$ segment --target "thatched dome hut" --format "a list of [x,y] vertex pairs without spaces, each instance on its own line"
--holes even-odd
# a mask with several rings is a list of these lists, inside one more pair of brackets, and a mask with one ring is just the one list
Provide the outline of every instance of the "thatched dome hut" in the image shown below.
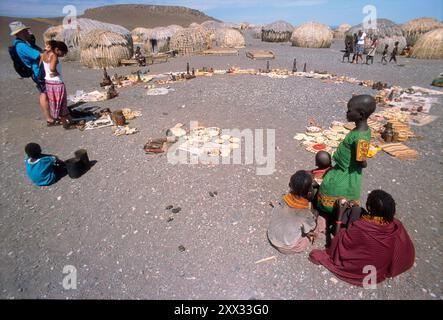
[[63,25],[58,25],[56,26],[52,26],[50,27],[44,32],[43,37],[45,43],[50,40],[55,40],[60,34],[63,30]]
[[201,25],[202,27],[210,31],[215,32],[216,30],[224,27],[223,23],[218,22],[211,20],[201,23]]
[[144,43],[153,29],[141,27],[137,27],[131,31],[131,35],[132,37],[133,43]]
[[245,39],[241,32],[237,30],[229,28],[224,28],[216,30],[215,35],[215,39],[216,45],[217,47],[226,48],[241,48],[245,47]]
[[189,27],[190,28],[197,28],[201,27],[201,25],[197,23],[194,22],[190,24]]
[[171,25],[170,25],[167,27],[172,33],[173,34],[178,31],[183,29],[183,27],[179,25],[173,25],[175,24]]
[[145,39],[144,45],[144,49],[145,53],[155,53],[153,54],[159,53],[166,52],[170,50],[170,41],[172,36],[179,30],[175,27],[158,27],[153,29],[152,29]]
[[68,47],[69,51],[67,58],[73,60],[78,60],[80,57],[80,48],[82,37],[88,33],[93,30],[106,30],[121,34],[126,38],[129,38],[132,46],[132,39],[131,32],[125,28],[121,26],[90,19],[84,18],[76,18],[77,25],[72,28],[66,27],[63,30],[55,39],[66,43]]
[[207,31],[203,28],[187,28],[180,30],[173,35],[170,41],[170,50],[176,50],[179,55],[188,55],[206,50],[210,48],[210,42],[209,37]]
[[93,30],[82,36],[80,52],[80,62],[87,67],[92,68],[115,67],[119,66],[122,59],[130,59],[133,53],[132,38],[118,33],[106,30],[102,30]]
[[443,28],[439,28],[431,31],[421,36],[418,40],[413,48],[412,57],[423,59],[443,59]]
[[416,43],[420,36],[430,31],[443,27],[443,23],[436,19],[424,17],[425,18],[420,18],[409,21],[401,26],[402,29],[406,38],[407,44],[412,46]]
[[337,29],[334,31],[333,36],[334,39],[345,39],[345,35],[348,30],[352,28],[353,27],[349,24],[340,24]]
[[406,39],[403,34],[401,27],[390,20],[386,19],[377,19],[377,29],[365,29],[362,24],[353,27],[346,32],[346,35],[352,36],[355,32],[357,35],[359,30],[366,32],[368,36],[365,45],[367,48],[371,43],[370,38],[376,37],[378,40],[377,52],[380,53],[384,50],[385,44],[389,44],[392,51],[393,42],[398,41],[400,42],[399,48],[399,52],[403,51],[406,45]]
[[331,45],[333,37],[333,34],[329,26],[320,23],[314,22],[308,22],[296,28],[293,32],[291,38],[292,45],[294,46],[306,48],[329,48]]
[[249,29],[251,25],[247,22],[241,22],[239,25],[240,30],[245,30]]
[[269,42],[287,42],[290,40],[294,27],[289,23],[281,20],[267,25],[263,27],[262,32],[262,41]]

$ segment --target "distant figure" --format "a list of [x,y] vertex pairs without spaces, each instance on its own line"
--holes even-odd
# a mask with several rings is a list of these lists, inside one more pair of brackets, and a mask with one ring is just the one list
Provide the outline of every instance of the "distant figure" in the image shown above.
[[53,184],[60,178],[66,174],[66,170],[64,162],[60,160],[55,156],[49,155],[43,155],[40,145],[34,143],[30,143],[26,145],[25,150],[27,157],[25,160],[26,172],[29,178],[35,185],[40,186],[48,186]]
[[47,49],[51,49],[48,51],[44,51],[41,56],[45,72],[45,85],[48,98],[51,117],[57,121],[61,121],[65,129],[72,129],[70,116],[67,104],[67,90],[62,75],[62,67],[59,58],[65,56],[68,51],[68,49],[65,43],[61,41],[49,41],[47,44]]
[[359,31],[357,38],[357,47],[356,45],[357,50],[356,55],[356,61],[355,59],[354,63],[358,64],[359,58],[361,58],[361,62],[364,63],[363,58],[364,51],[365,47],[365,43],[366,33],[360,30]]
[[392,50],[391,56],[389,62],[394,61],[396,63],[397,63],[397,59],[396,57],[398,53],[398,48],[399,42],[397,42],[399,41],[395,42],[393,52]]
[[353,35],[352,46],[353,51],[352,51],[353,53],[352,62],[354,62],[356,58],[357,54],[357,50],[358,36],[355,32]]
[[352,44],[349,40],[346,44],[345,51],[345,53],[344,53],[342,62],[344,62],[344,61],[346,57],[349,63],[350,61],[350,55],[352,51]]
[[381,63],[386,64],[388,63],[387,58],[388,50],[389,46],[390,45],[386,44],[384,49],[382,53],[382,58]]
[[139,66],[146,66],[146,58],[142,55],[141,50],[139,46],[137,46],[135,51],[134,58],[138,62]]
[[366,64],[370,65],[369,64],[369,62],[370,60],[372,65],[373,63],[377,48],[377,38],[374,38],[372,41],[370,49],[366,57]]

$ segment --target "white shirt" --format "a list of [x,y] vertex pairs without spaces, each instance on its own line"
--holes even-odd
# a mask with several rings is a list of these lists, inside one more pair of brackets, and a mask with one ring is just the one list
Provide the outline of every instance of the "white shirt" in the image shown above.
[[357,38],[359,39],[358,40],[357,44],[360,45],[364,45],[365,43],[366,33],[363,32],[361,36]]
[[63,82],[63,79],[61,75],[62,70],[61,66],[61,62],[57,63],[56,68],[58,75],[54,77],[51,77],[50,63],[43,61],[43,63],[45,71],[45,80],[57,82]]

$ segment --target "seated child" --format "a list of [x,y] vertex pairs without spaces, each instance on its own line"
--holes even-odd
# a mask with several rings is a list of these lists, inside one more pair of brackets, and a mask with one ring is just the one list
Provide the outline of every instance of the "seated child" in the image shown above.
[[310,254],[311,262],[322,265],[341,279],[353,285],[363,286],[368,274],[365,270],[365,266],[373,266],[377,272],[374,282],[379,283],[388,278],[395,277],[411,268],[414,264],[415,258],[415,250],[414,245],[402,223],[395,218],[396,210],[396,203],[390,194],[381,190],[374,190],[368,196],[366,204],[367,211],[362,209],[363,213],[360,218],[350,224],[346,228],[339,231],[332,241],[330,248],[323,250],[313,250]]
[[313,210],[310,202],[314,196],[313,182],[312,175],[306,171],[302,170],[295,173],[290,180],[290,192],[284,196],[283,200],[285,204],[275,206],[267,233],[270,243],[279,251],[286,254],[297,253],[304,251],[309,245],[319,234],[325,230],[325,222],[322,217],[318,217],[315,210]]
[[141,50],[139,46],[137,46],[135,52],[134,57],[137,61],[140,67],[141,66],[146,66],[146,58],[142,55]]
[[315,164],[317,168],[313,170],[311,170],[311,174],[312,174],[315,181],[320,185],[325,175],[332,167],[331,155],[328,152],[324,151],[319,151],[316,155],[315,160]]
[[28,143],[25,148],[25,153],[27,154],[27,158],[25,160],[26,168],[26,172],[29,178],[35,185],[40,186],[48,186],[54,183],[63,175],[64,167],[64,163],[55,156],[47,155],[43,155],[41,149],[40,145],[33,143]]

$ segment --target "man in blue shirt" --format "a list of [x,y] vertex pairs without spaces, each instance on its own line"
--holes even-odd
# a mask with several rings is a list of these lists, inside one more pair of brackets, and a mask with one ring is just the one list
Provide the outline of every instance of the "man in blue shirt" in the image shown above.
[[48,125],[54,125],[56,121],[50,116],[48,100],[46,92],[43,66],[40,66],[40,55],[41,53],[37,46],[31,45],[32,35],[29,30],[30,28],[25,26],[22,22],[16,21],[9,24],[11,32],[10,35],[16,37],[13,44],[19,57],[26,66],[32,70],[32,75],[31,77],[36,84],[40,95],[40,106],[45,117]]

